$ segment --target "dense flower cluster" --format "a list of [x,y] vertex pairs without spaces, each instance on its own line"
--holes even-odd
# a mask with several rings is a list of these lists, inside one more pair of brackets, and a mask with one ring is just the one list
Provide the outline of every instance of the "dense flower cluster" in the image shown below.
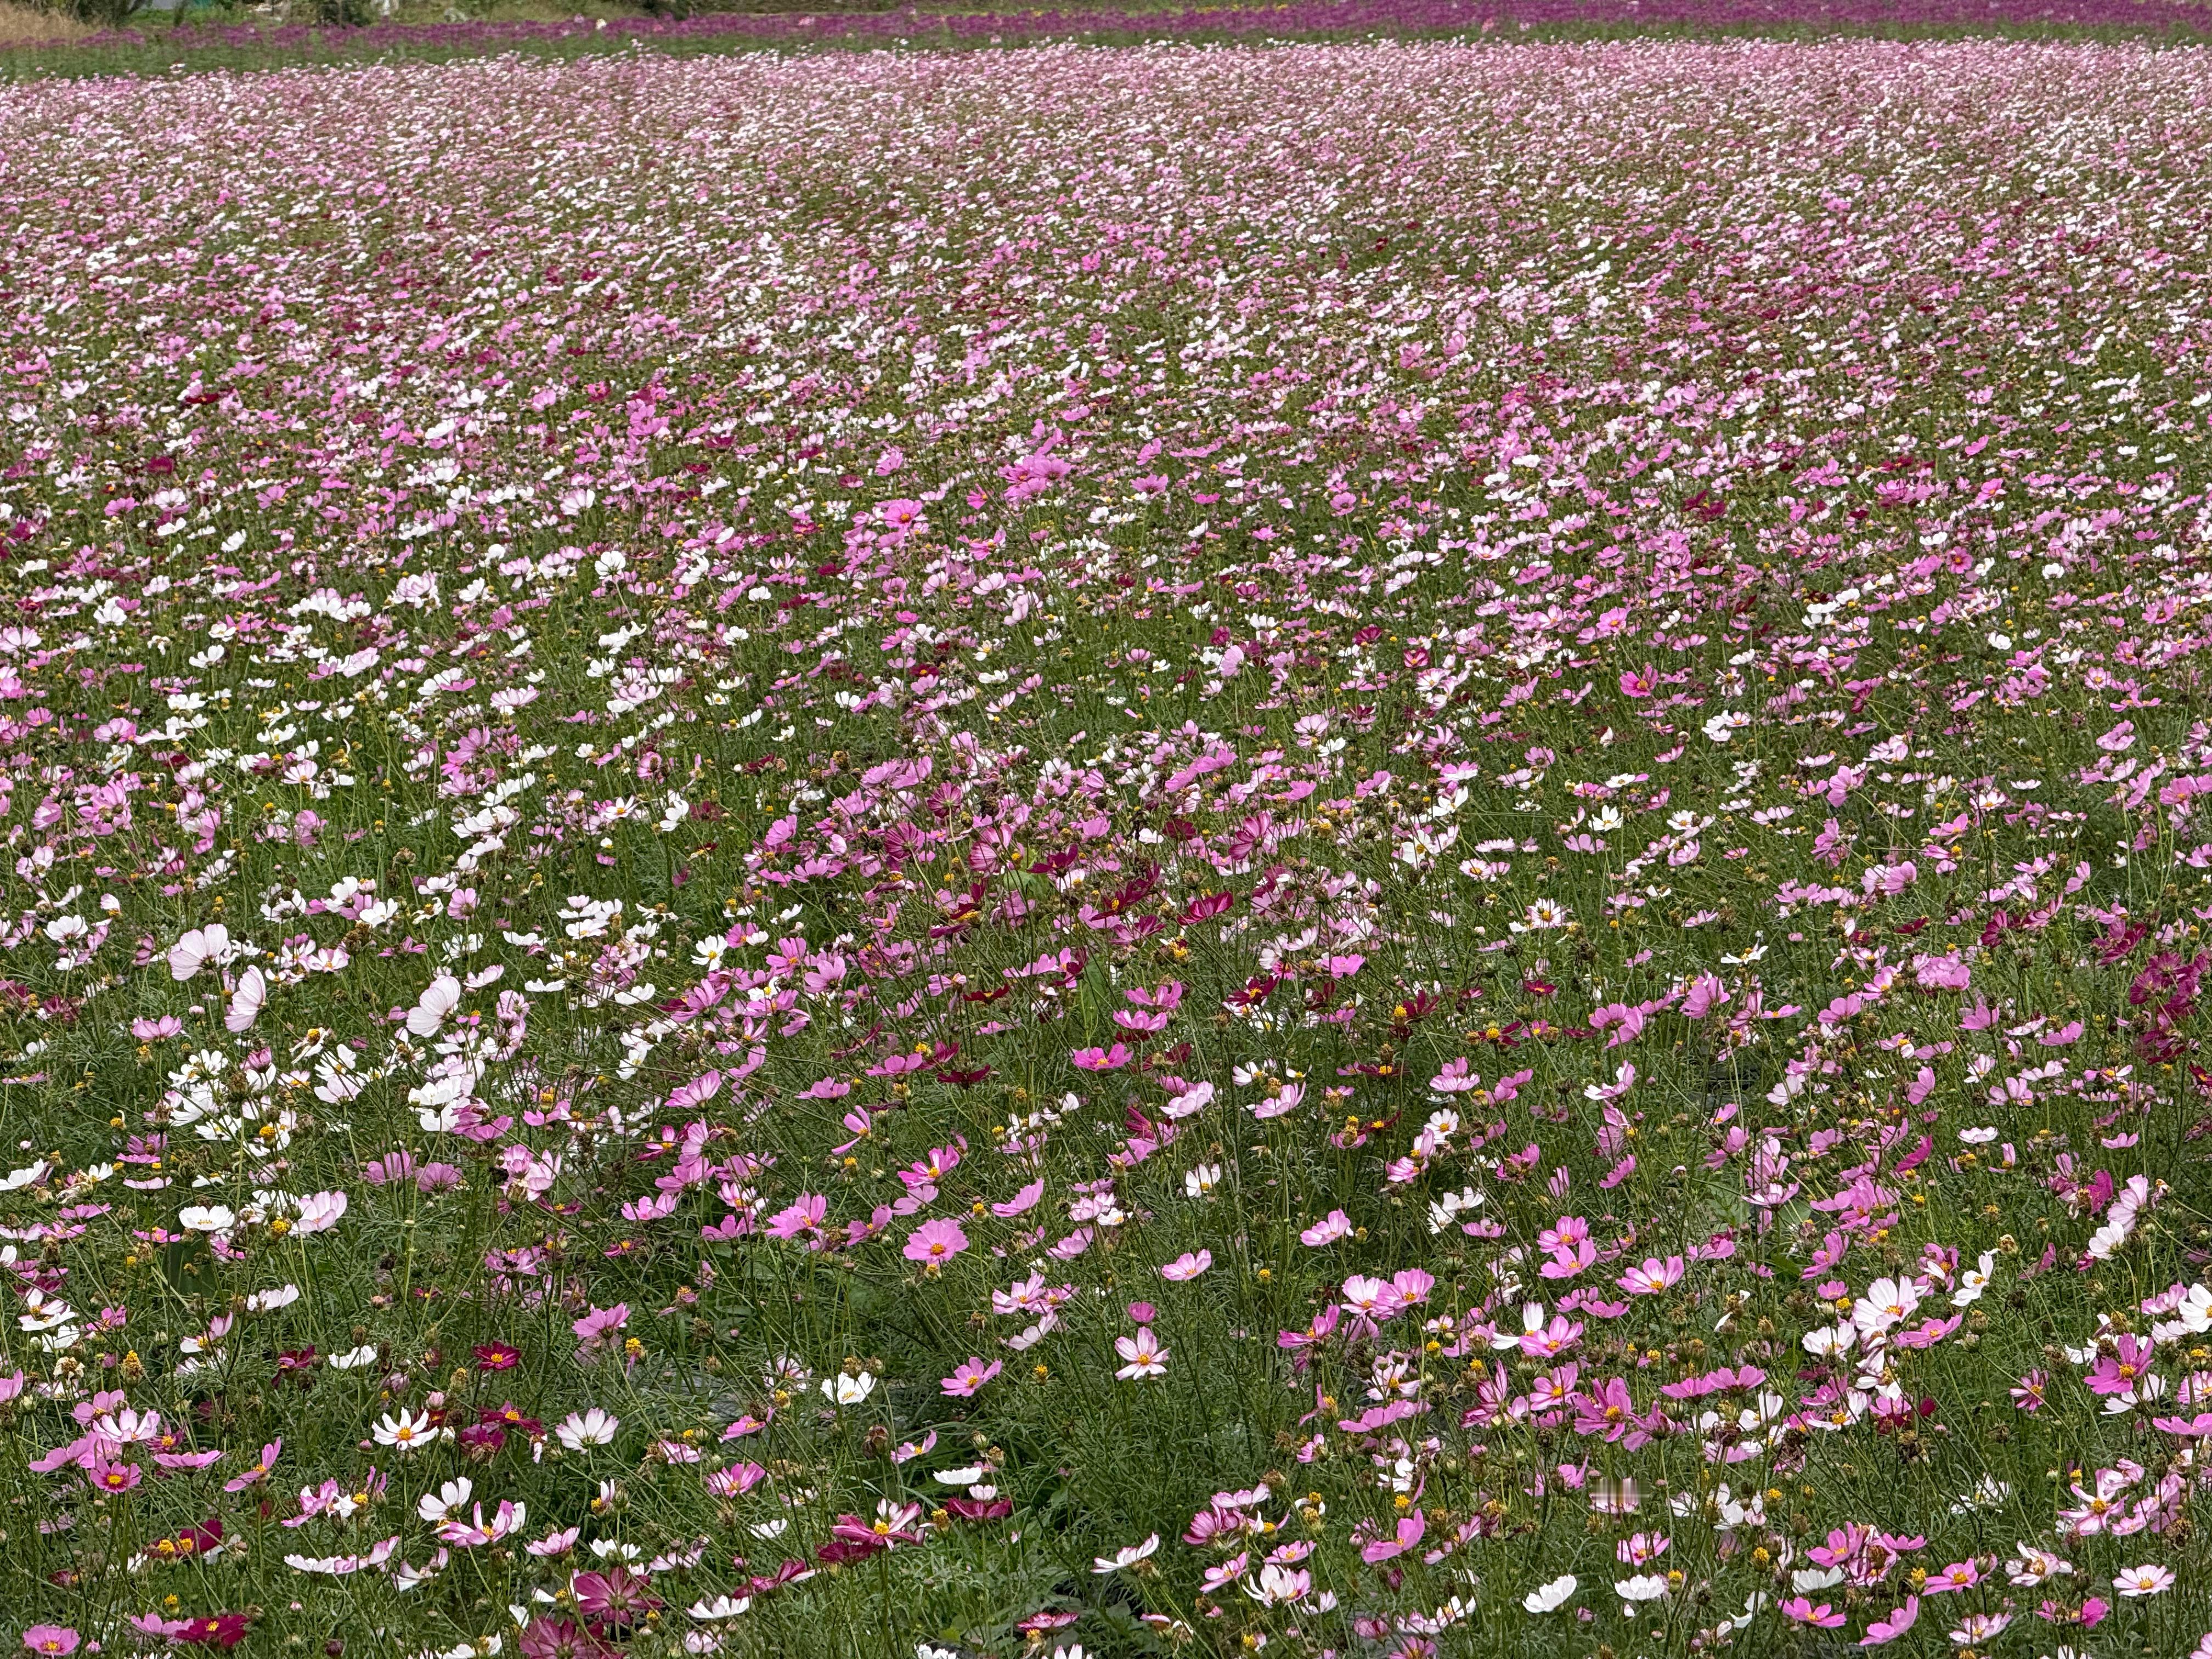
[[2212,66],[2187,52],[1967,45],[1305,47],[460,65],[38,87],[2,106],[0,803],[11,874],[2,927],[0,1603],[27,1649],[516,1653],[1537,1652],[2212,1653],[2205,1442],[2212,1437],[2203,923],[2212,918],[2212,732],[2195,660],[2209,640]]

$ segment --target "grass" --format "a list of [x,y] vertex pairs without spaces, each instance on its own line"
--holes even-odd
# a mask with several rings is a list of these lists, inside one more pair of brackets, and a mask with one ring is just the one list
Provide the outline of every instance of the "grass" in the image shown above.
[[56,12],[11,4],[0,4],[0,52],[45,50],[78,44],[97,33],[92,27]]

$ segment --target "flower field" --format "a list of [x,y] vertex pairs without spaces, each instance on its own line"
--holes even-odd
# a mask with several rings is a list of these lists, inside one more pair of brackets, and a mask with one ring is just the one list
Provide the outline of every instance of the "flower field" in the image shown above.
[[2212,1655],[2212,1060],[2203,1003],[2211,908],[2212,58],[2123,44],[1668,41],[524,59],[18,86],[0,100],[0,799],[11,871],[0,914],[0,1638],[40,1654],[986,1656],[1899,1656],[2102,1659]]
[[209,17],[182,28],[151,21],[68,40],[0,46],[0,84],[52,76],[136,75],[367,62],[443,61],[496,52],[558,58],[633,50],[665,56],[753,50],[998,48],[1009,44],[1074,40],[1091,43],[1502,39],[1523,41],[1736,36],[1808,40],[1849,36],[1915,40],[2007,37],[2036,40],[2203,41],[2212,33],[2212,0],[1108,0],[1045,7],[991,0],[925,0],[922,4],[846,0],[813,10],[794,9],[799,0],[758,0],[767,9],[692,10],[690,0],[657,0],[647,15],[382,22],[359,28],[267,21],[218,22]]

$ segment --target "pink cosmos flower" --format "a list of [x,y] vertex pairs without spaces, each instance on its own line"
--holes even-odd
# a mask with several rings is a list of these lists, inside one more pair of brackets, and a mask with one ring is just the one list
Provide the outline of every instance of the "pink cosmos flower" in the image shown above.
[[1440,1092],[1455,1093],[1471,1091],[1480,1087],[1480,1076],[1471,1071],[1467,1057],[1458,1057],[1445,1062],[1438,1073],[1430,1080],[1430,1088]]
[[1371,1540],[1362,1546],[1361,1553],[1363,1560],[1371,1565],[1395,1558],[1418,1546],[1425,1537],[1426,1522],[1424,1512],[1417,1508],[1410,1515],[1396,1522],[1395,1533],[1391,1537]]
[[1607,1377],[1596,1395],[1585,1392],[1574,1397],[1577,1412],[1576,1430],[1579,1434],[1600,1436],[1608,1443],[1620,1443],[1631,1451],[1638,1449],[1651,1438],[1649,1426],[1638,1417],[1627,1386],[1620,1377]]
[[300,1213],[291,1225],[295,1235],[310,1236],[327,1231],[337,1224],[347,1212],[349,1203],[348,1196],[342,1191],[326,1191],[312,1194],[301,1200]]
[[651,1593],[650,1580],[619,1565],[605,1572],[588,1571],[577,1574],[571,1583],[580,1611],[591,1618],[623,1626],[637,1622],[665,1604]]
[[1685,1272],[1685,1264],[1681,1256],[1671,1256],[1663,1261],[1649,1257],[1638,1267],[1631,1268],[1618,1278],[1616,1283],[1632,1295],[1654,1295],[1662,1293],[1680,1280]]
[[1344,1281],[1342,1306],[1353,1316],[1379,1323],[1393,1318],[1405,1305],[1403,1298],[1391,1282],[1364,1275],[1353,1275]]
[[2100,1396],[2111,1396],[2130,1393],[2154,1360],[2154,1352],[2150,1342],[2128,1333],[2122,1333],[2113,1338],[2113,1352],[2100,1355],[2095,1366],[2083,1380],[2092,1392]]
[[915,1230],[905,1243],[902,1253],[907,1259],[918,1261],[933,1269],[966,1250],[969,1243],[958,1222],[943,1218],[929,1220]]
[[803,1239],[819,1249],[823,1237],[823,1226],[828,1200],[823,1195],[801,1194],[795,1202],[770,1218],[763,1230],[769,1237],[779,1239]]
[[1534,1358],[1553,1358],[1571,1349],[1580,1340],[1586,1329],[1583,1322],[1569,1320],[1565,1315],[1554,1315],[1547,1324],[1525,1329],[1518,1339],[1519,1350],[1525,1356]]
[[1930,1575],[1923,1588],[1925,1594],[1931,1595],[1953,1593],[1972,1589],[1980,1583],[1986,1570],[1983,1562],[1971,1559],[1953,1563]]
[[726,1497],[742,1496],[752,1490],[767,1478],[767,1471],[762,1465],[747,1461],[709,1472],[704,1476],[704,1484],[708,1491],[717,1496]]
[[519,1639],[519,1650],[523,1659],[612,1659],[615,1651],[586,1628],[568,1620],[553,1620],[542,1616],[535,1618],[522,1632]]
[[1829,1603],[1813,1604],[1807,1596],[1800,1595],[1779,1603],[1779,1612],[1794,1622],[1814,1627],[1831,1628],[1841,1626],[1846,1622],[1845,1615],[1834,1610]]
[[946,1395],[959,1398],[971,1398],[984,1386],[997,1377],[1001,1373],[1003,1362],[994,1359],[987,1363],[978,1356],[972,1356],[955,1366],[952,1375],[941,1380],[941,1389]]
[[617,1346],[616,1334],[627,1325],[629,1311],[625,1303],[606,1309],[592,1308],[584,1316],[573,1322],[572,1329],[579,1340],[578,1359],[587,1362]]
[[1301,1243],[1311,1248],[1320,1248],[1350,1236],[1354,1230],[1352,1223],[1342,1209],[1332,1210],[1327,1217],[1306,1228],[1300,1234]]
[[86,1472],[87,1481],[94,1491],[105,1493],[118,1493],[131,1491],[143,1481],[143,1470],[136,1464],[118,1461],[102,1460],[94,1463]]
[[1206,1272],[1213,1263],[1210,1250],[1202,1249],[1196,1252],[1185,1252],[1174,1261],[1164,1265],[1159,1270],[1163,1278],[1173,1282],[1184,1282],[1194,1279]]
[[1909,1595],[1902,1605],[1893,1608],[1881,1619],[1873,1621],[1860,1644],[1865,1647],[1883,1645],[1905,1634],[1916,1622],[1919,1608],[1919,1597]]

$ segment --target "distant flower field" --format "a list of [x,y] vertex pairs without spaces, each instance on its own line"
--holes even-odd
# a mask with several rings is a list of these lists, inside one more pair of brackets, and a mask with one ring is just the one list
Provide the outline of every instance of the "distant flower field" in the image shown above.
[[0,1638],[38,1654],[981,1656],[1898,1656],[2092,1659],[2212,1656],[2212,1064],[2203,1002],[2211,905],[2212,58],[2147,46],[1854,42],[1100,49],[456,64],[16,87],[0,106],[0,811],[9,848],[0,971]]
[[360,27],[260,20],[224,22],[188,11],[93,33],[78,25],[27,30],[0,44],[0,85],[57,76],[137,76],[366,63],[444,62],[494,52],[551,61],[636,52],[665,57],[763,51],[998,49],[1010,45],[1073,40],[1093,44],[1445,40],[1504,42],[1744,38],[1802,40],[1852,38],[2201,42],[2212,36],[2212,0],[1101,0],[1046,6],[967,0],[919,6],[835,4],[805,10],[793,0],[762,0],[769,9],[702,10],[658,4],[647,15],[380,22]]

